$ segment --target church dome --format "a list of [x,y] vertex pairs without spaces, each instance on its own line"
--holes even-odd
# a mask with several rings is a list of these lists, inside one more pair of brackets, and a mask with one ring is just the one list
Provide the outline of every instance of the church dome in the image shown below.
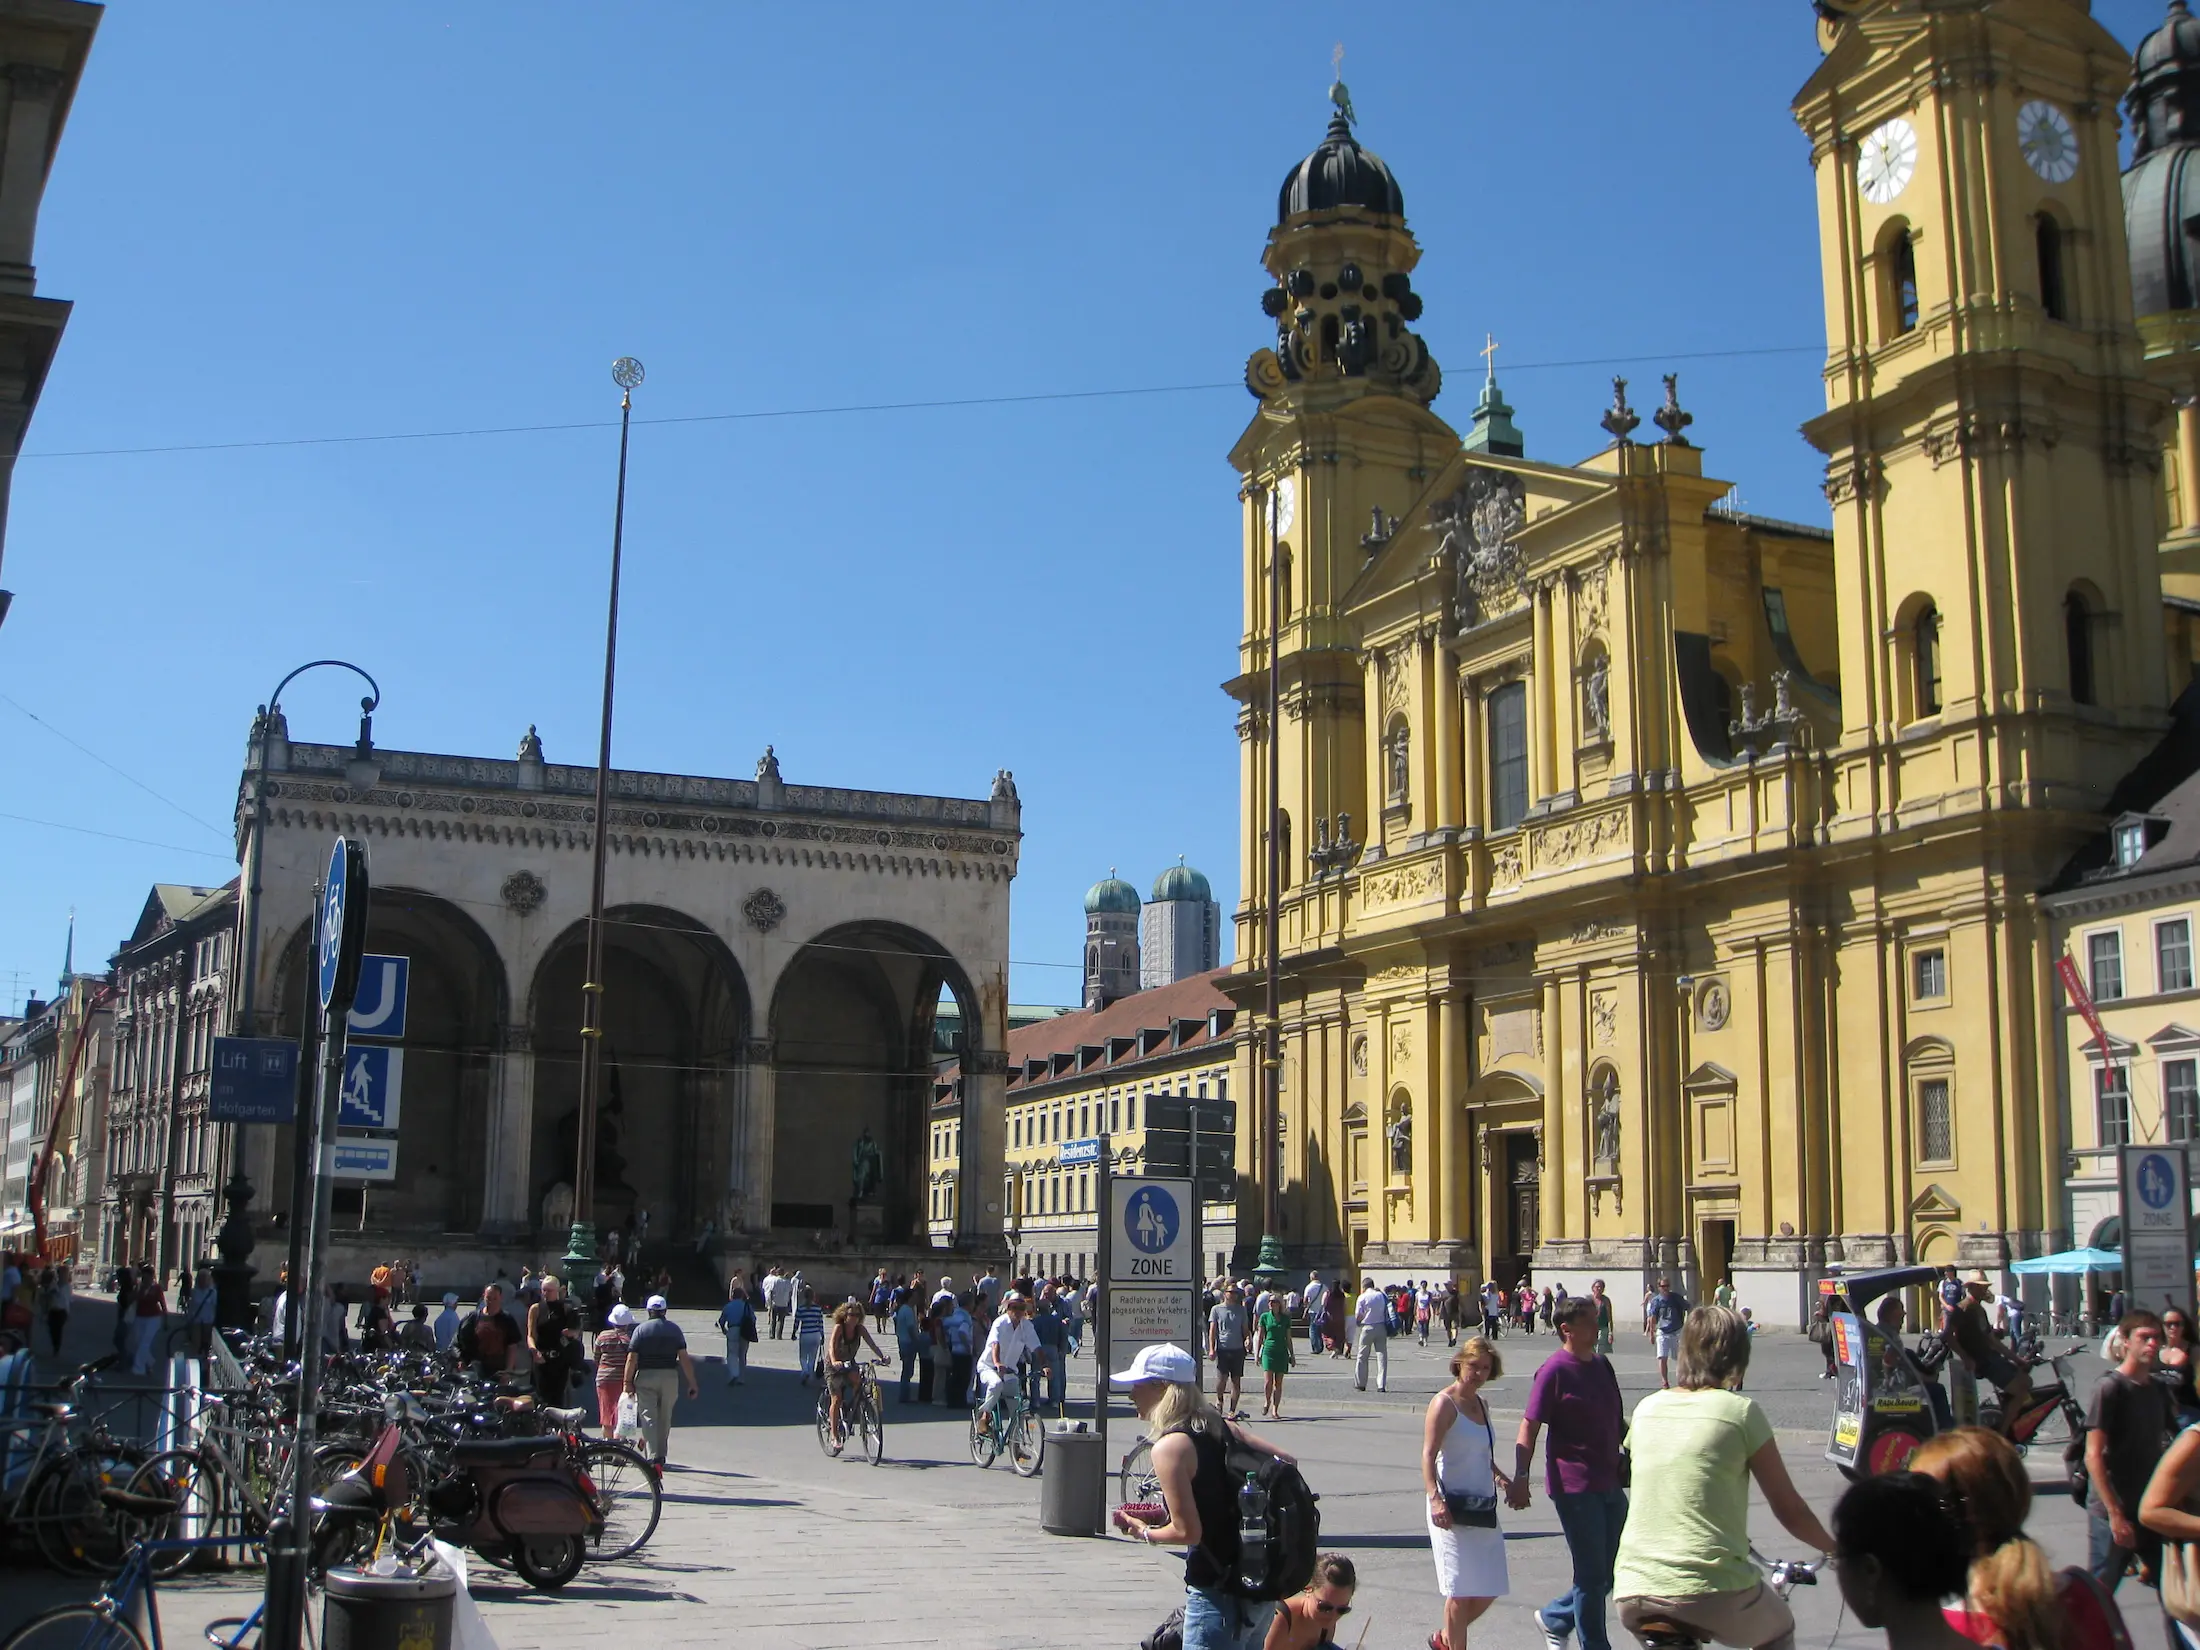
[[1205,902],[1212,898],[1210,884],[1203,874],[1180,863],[1164,871],[1154,884],[1151,895],[1152,902],[1187,901]]
[[1279,190],[1278,223],[1284,223],[1297,214],[1353,206],[1404,218],[1402,192],[1383,160],[1358,144],[1342,109],[1332,119],[1323,142],[1288,174]]
[[2200,19],[2193,18],[2187,0],[2171,0],[2165,22],[2142,41],[2134,54],[2132,84],[2124,100],[2134,130],[2134,163],[2139,162],[2166,146],[2200,140]]
[[1085,898],[1085,909],[1088,914],[1110,913],[1135,915],[1141,910],[1141,902],[1133,886],[1117,877],[1111,872],[1110,876],[1092,886]]

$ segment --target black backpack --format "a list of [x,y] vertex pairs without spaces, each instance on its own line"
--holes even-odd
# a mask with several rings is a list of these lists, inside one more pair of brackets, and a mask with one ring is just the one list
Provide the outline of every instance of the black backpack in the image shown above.
[[1301,1592],[1313,1578],[1320,1545],[1318,1499],[1294,1464],[1251,1444],[1233,1427],[1225,1444],[1225,1458],[1234,1500],[1243,1505],[1242,1491],[1250,1479],[1266,1512],[1259,1531],[1240,1526],[1240,1561],[1222,1585],[1232,1595],[1254,1601],[1277,1601]]

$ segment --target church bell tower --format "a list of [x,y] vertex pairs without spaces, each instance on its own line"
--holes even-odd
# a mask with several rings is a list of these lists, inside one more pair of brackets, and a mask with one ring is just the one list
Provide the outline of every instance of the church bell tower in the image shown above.
[[1823,62],[1794,102],[1816,172],[1828,341],[1827,410],[1804,429],[1823,454],[1835,525],[1842,733],[1841,831],[1881,831],[1914,818],[1928,796],[1936,818],[2012,807],[2094,811],[2160,733],[2167,696],[2152,492],[2167,398],[2145,378],[2134,320],[2118,168],[2116,111],[2128,58],[2080,0],[1829,0],[1820,7]]
[[[1412,326],[1423,310],[1410,278],[1421,254],[1405,221],[1402,190],[1384,162],[1358,142],[1350,97],[1341,82],[1330,89],[1334,112],[1323,140],[1284,178],[1262,262],[1271,280],[1259,303],[1275,327],[1275,346],[1253,352],[1244,379],[1259,408],[1231,453],[1244,501],[1245,622],[1238,678],[1228,688],[1241,702],[1243,924],[1267,902],[1265,821],[1270,817],[1265,690],[1270,642],[1280,648],[1282,719],[1279,781],[1282,893],[1304,882],[1313,853],[1341,862],[1341,840],[1372,835],[1361,657],[1343,613],[1346,594],[1425,482],[1459,450],[1459,436],[1427,408],[1441,389],[1441,371]],[[1240,933],[1239,955],[1260,954],[1257,932]]]

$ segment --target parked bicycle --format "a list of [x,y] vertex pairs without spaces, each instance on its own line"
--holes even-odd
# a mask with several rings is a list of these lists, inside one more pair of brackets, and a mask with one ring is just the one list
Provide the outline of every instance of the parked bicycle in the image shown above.
[[100,1498],[102,1490],[123,1487],[151,1451],[109,1431],[102,1418],[85,1419],[78,1410],[98,1374],[118,1360],[112,1355],[84,1366],[60,1388],[57,1400],[27,1404],[24,1416],[0,1420],[0,1453],[12,1458],[27,1451],[28,1460],[13,1472],[18,1486],[13,1496],[0,1496],[0,1526],[31,1537],[48,1564],[67,1573],[112,1573],[126,1553],[114,1511]]

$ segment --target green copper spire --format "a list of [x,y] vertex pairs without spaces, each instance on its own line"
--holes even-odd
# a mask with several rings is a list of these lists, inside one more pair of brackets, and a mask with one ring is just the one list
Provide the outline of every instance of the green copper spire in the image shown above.
[[1484,388],[1474,410],[1473,423],[1463,442],[1466,451],[1513,457],[1524,457],[1523,436],[1512,420],[1513,409],[1504,399],[1495,376],[1494,356],[1498,347],[1493,337],[1489,337],[1483,353],[1488,364],[1488,374]]

